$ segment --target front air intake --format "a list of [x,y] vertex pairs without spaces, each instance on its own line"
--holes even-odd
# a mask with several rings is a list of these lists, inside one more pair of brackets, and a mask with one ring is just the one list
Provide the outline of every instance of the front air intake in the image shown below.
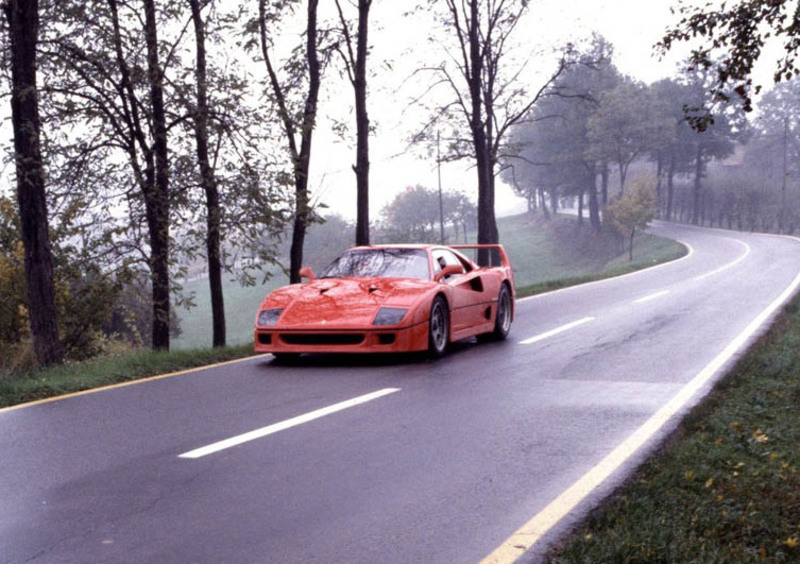
[[378,338],[379,344],[384,345],[389,345],[394,343],[396,339],[396,335],[392,333],[388,333],[384,334],[378,334]]
[[357,345],[363,342],[365,338],[364,333],[346,334],[328,334],[324,333],[316,334],[304,334],[282,333],[279,338],[285,343],[291,345],[327,345],[336,346]]

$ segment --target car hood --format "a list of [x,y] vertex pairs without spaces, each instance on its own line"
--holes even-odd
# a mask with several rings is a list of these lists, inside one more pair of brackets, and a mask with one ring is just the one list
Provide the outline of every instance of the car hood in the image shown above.
[[312,328],[327,329],[371,326],[375,316],[381,307],[410,308],[418,302],[421,297],[436,285],[430,281],[400,278],[373,278],[369,279],[322,279],[303,284],[289,286],[272,293],[267,299],[264,307],[283,307],[284,310],[276,325],[281,328]]

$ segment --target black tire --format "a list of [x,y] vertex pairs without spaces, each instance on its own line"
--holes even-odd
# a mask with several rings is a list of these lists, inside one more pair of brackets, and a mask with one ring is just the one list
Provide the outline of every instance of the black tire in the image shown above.
[[502,284],[499,292],[495,320],[495,325],[493,331],[479,336],[481,341],[501,341],[506,339],[510,331],[513,312],[513,308],[511,294],[506,284]]
[[444,355],[447,349],[449,342],[449,311],[445,299],[441,296],[436,296],[432,303],[429,321],[429,332],[428,353],[431,358],[438,358]]

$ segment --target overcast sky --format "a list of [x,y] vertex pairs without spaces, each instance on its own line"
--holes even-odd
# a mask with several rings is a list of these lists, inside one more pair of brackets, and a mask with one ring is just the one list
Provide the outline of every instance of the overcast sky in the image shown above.
[[[432,188],[437,188],[435,155],[426,155],[422,147],[409,148],[407,139],[429,116],[418,107],[409,106],[409,100],[424,90],[413,70],[426,63],[436,63],[443,55],[426,41],[433,27],[431,15],[422,13],[410,17],[403,15],[411,3],[403,0],[374,0],[370,21],[371,57],[368,64],[371,72],[368,108],[375,131],[370,141],[371,219],[378,220],[381,210],[396,194],[407,186],[419,184]],[[577,42],[588,39],[595,31],[614,44],[614,61],[621,72],[648,83],[676,74],[678,63],[689,51],[685,47],[660,61],[652,47],[677,20],[669,11],[678,0],[531,0],[525,19],[515,32],[518,57],[529,59],[523,80],[531,91],[537,90],[552,70],[557,60],[556,49],[570,41]],[[352,89],[347,81],[338,79],[330,69],[324,81],[318,126],[315,133],[310,186],[314,200],[326,204],[332,212],[354,220],[355,214],[354,138],[341,139],[332,133],[332,119],[352,121]],[[465,161],[442,165],[442,185],[445,190],[460,190],[477,200],[475,171]],[[496,212],[501,215],[525,211],[524,202],[513,195],[512,190],[498,181]],[[303,28],[303,10],[298,11],[298,22],[284,23],[281,34],[289,46],[295,45]],[[761,64],[760,81],[768,88],[770,69],[780,50],[772,50]],[[10,145],[11,135],[9,123],[5,120],[2,130]],[[322,15],[333,6],[333,2],[322,2]],[[0,172],[0,178],[11,178],[10,169]],[[0,191],[11,189],[11,182],[3,182]],[[283,140],[273,150],[283,150]],[[690,0],[703,5],[706,0]]]
[[[435,155],[423,161],[418,151],[398,155],[406,149],[405,140],[413,124],[426,118],[419,109],[408,108],[409,86],[405,80],[413,68],[414,58],[426,53],[429,48],[426,39],[428,32],[424,19],[409,24],[403,20],[401,2],[377,1],[373,4],[371,39],[373,51],[369,66],[379,74],[371,79],[369,106],[371,120],[377,125],[371,143],[371,217],[376,220],[381,209],[400,190],[409,185],[420,184],[433,188],[437,186]],[[653,46],[662,36],[668,25],[677,19],[670,14],[670,0],[532,0],[524,22],[516,31],[518,38],[526,44],[519,49],[533,53],[527,77],[531,90],[537,90],[558,58],[552,50],[569,41],[586,39],[595,31],[604,36],[615,48],[614,60],[621,72],[649,83],[674,74],[681,55],[676,53],[661,61],[654,55]],[[352,149],[331,135],[323,121],[316,137],[312,185],[317,197],[334,212],[352,219],[355,213],[355,180],[350,167],[354,160]],[[442,165],[443,189],[461,189],[476,199],[476,174],[461,162]],[[524,204],[508,187],[498,185],[497,212],[503,214],[524,210]],[[331,105],[350,108],[352,95],[346,83],[331,95]],[[379,67],[383,57],[393,60],[393,71],[389,72]]]

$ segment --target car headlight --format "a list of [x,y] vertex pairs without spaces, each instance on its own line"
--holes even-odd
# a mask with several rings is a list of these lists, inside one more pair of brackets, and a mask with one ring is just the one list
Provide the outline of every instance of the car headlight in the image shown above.
[[391,325],[395,325],[400,322],[408,310],[404,308],[399,308],[385,307],[380,309],[374,319],[373,324],[378,326]]
[[257,319],[257,326],[271,326],[275,325],[283,310],[281,309],[265,309],[260,312]]

